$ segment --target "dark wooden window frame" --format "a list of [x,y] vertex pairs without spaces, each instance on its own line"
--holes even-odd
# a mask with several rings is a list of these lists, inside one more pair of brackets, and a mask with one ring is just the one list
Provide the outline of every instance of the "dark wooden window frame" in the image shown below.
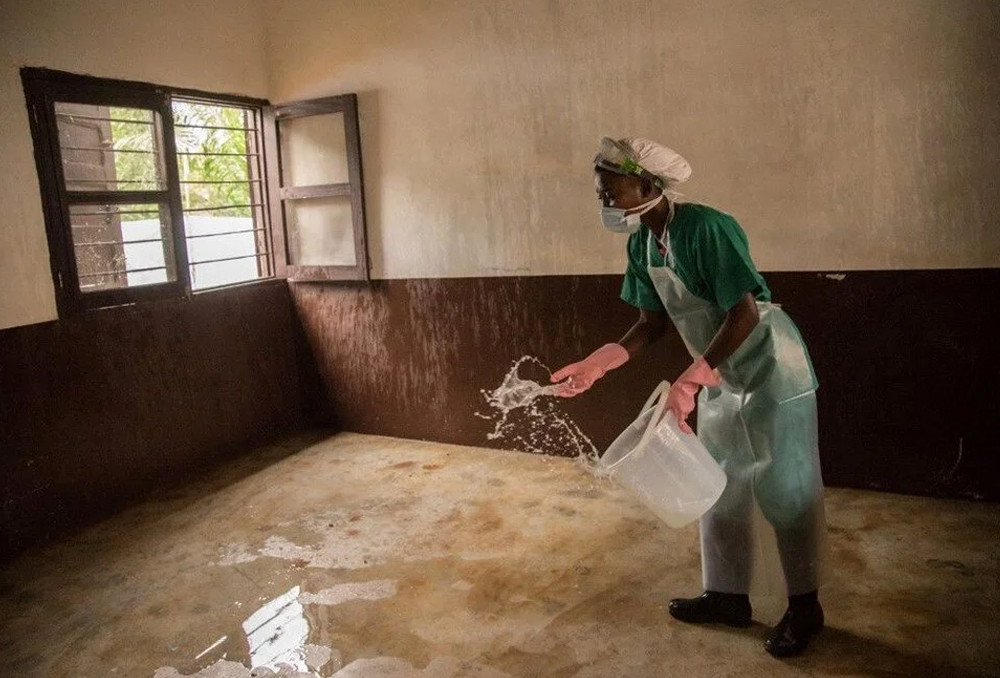
[[[367,250],[363,183],[357,96],[353,93],[264,107],[264,136],[267,177],[272,229],[274,234],[274,257],[277,275],[295,281],[370,281],[370,269]],[[349,182],[308,186],[284,186],[280,152],[280,121],[332,113],[342,113],[343,117]],[[288,258],[287,230],[285,216],[286,201],[331,196],[351,197],[351,203],[355,265],[302,266],[291,263]]]
[[[25,67],[21,71],[34,147],[50,256],[50,265],[55,288],[58,313],[62,317],[92,309],[168,298],[189,297],[235,286],[259,283],[272,278],[261,278],[202,291],[191,291],[173,127],[171,101],[176,98],[222,105],[234,105],[254,110],[257,120],[262,123],[264,108],[270,104],[267,100],[235,95],[167,87],[144,82],[100,78],[41,68]],[[157,112],[161,120],[165,190],[149,191],[67,191],[63,174],[54,106],[56,102],[143,108]],[[69,206],[102,201],[106,204],[159,203],[169,206],[172,245],[176,271],[176,281],[118,289],[82,292],[79,285],[70,226]],[[272,257],[274,250],[274,229],[265,222]]]

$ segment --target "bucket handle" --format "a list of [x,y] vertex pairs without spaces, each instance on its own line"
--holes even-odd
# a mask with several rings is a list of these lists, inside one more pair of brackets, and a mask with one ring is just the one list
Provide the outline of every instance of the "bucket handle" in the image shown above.
[[656,387],[640,410],[640,415],[648,409],[658,399],[657,405],[655,410],[647,425],[643,435],[638,444],[628,453],[614,463],[607,467],[605,471],[610,474],[630,456],[634,450],[642,448],[649,440],[652,436],[664,414],[667,400],[666,396],[670,386],[670,382],[665,380]]
[[653,402],[658,400],[655,410],[647,425],[646,429],[637,447],[641,447],[645,445],[651,437],[663,416],[667,401],[667,393],[670,387],[670,381],[663,380],[652,392],[640,411],[640,414],[645,411],[651,406]]

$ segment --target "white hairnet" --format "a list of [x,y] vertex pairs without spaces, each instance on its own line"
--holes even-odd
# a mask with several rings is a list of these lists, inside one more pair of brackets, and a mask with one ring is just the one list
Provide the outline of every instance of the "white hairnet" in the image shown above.
[[692,173],[689,163],[674,150],[645,138],[634,137],[615,140],[608,137],[601,138],[598,154],[593,161],[596,166],[615,172],[640,176],[647,174],[658,180],[659,187],[673,194],[673,188],[689,179]]

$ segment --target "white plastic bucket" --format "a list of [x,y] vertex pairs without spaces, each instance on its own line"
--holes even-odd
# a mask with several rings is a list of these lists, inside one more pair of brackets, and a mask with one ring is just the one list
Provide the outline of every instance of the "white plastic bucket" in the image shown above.
[[726,485],[726,475],[696,436],[679,431],[675,415],[665,411],[668,382],[662,382],[650,396],[637,419],[613,442],[597,464],[597,475],[609,477],[624,486],[671,527],[682,527],[697,519],[710,509],[718,499]]

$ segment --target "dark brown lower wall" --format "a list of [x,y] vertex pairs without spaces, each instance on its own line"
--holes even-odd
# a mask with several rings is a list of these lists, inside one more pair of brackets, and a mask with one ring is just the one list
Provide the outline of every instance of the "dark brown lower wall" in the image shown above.
[[[368,285],[292,285],[276,281],[198,295],[194,299],[104,310],[61,321],[0,331],[0,559],[52,534],[104,516],[155,488],[309,422],[355,431],[481,446],[510,447],[510,439],[488,440],[493,423],[476,415],[489,412],[481,390],[495,388],[514,360],[529,353],[555,369],[627,331],[637,313],[618,299],[619,276],[538,277],[383,281]],[[815,273],[774,273],[766,275],[777,299],[796,319],[811,350],[821,382],[819,397],[823,468],[828,485],[997,501],[1000,497],[1000,359],[1000,331],[989,310],[1000,292],[1000,269],[949,271],[850,272],[842,279]],[[602,450],[624,426],[660,379],[675,377],[689,361],[674,333],[563,407]],[[309,348],[296,350],[303,329]]]
[[0,535],[0,556],[9,555],[28,544],[102,516],[168,481],[303,425],[303,403],[295,343],[298,330],[287,286],[281,280],[195,295],[194,299],[107,309],[64,320],[0,331]]
[[[820,382],[819,401],[823,470],[828,485],[942,496],[1000,500],[1000,472],[996,461],[1000,446],[1000,331],[989,310],[1000,295],[1000,269],[927,271],[849,272],[842,277],[814,273],[774,273],[766,275],[776,298],[798,323],[814,359]],[[368,286],[293,284],[293,297],[326,390],[318,410],[326,422],[347,430],[471,445],[509,447],[509,441],[486,438],[494,424],[475,415],[488,411],[481,390],[495,388],[513,361],[526,353],[537,356],[554,369],[625,333],[637,313],[618,299],[620,276],[556,276],[538,277],[380,281]],[[627,425],[659,379],[673,379],[690,361],[673,331],[665,340],[598,383],[590,392],[565,403],[565,409],[602,450]]]

